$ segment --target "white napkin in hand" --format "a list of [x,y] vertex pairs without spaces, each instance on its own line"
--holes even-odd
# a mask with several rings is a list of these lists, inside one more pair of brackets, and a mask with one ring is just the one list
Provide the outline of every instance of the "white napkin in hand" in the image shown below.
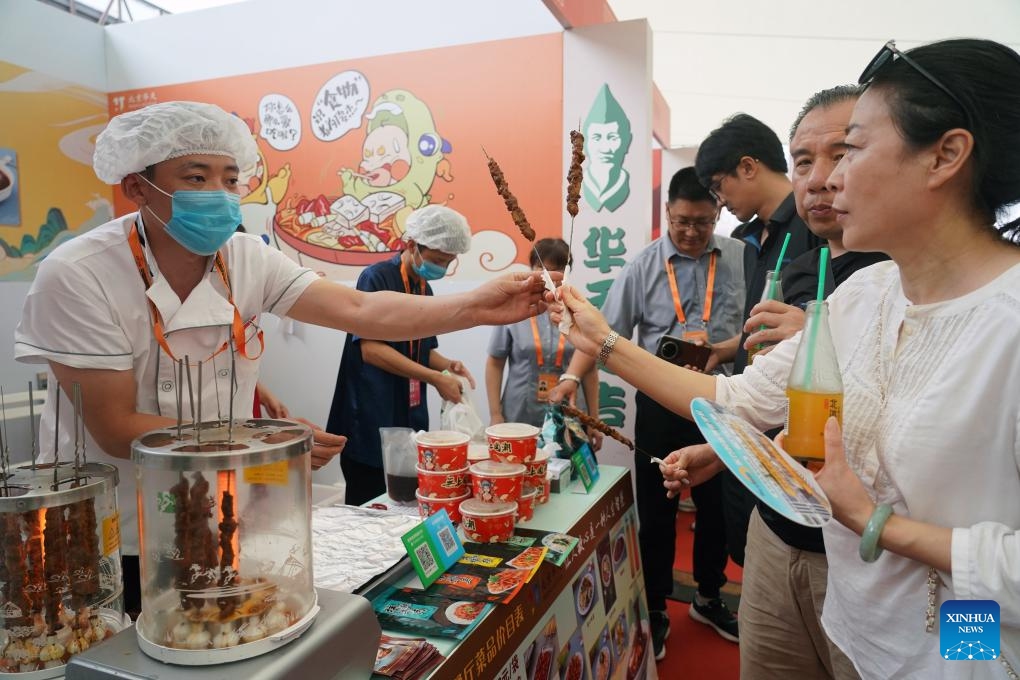
[[[559,325],[559,330],[561,334],[568,335],[571,327],[573,326],[573,317],[569,309],[564,303],[562,316]],[[553,293],[556,299],[560,300],[561,298],[548,270],[543,267],[542,276],[546,289]],[[561,285],[565,285],[567,282],[566,272],[565,271]]]

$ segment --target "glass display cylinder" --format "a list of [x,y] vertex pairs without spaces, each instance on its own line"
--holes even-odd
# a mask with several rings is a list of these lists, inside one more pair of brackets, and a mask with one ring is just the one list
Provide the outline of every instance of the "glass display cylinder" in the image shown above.
[[131,624],[123,611],[123,584],[120,554],[119,520],[116,493],[118,481],[117,467],[101,463],[67,464],[23,464],[9,469],[8,477],[0,488],[0,528],[3,545],[0,572],[0,673],[16,673],[24,679],[60,677],[70,657],[99,643]]
[[132,442],[132,456],[137,465],[141,557],[142,611],[136,625],[140,646],[146,653],[169,663],[202,664],[236,660],[271,651],[309,625],[317,610],[313,585],[310,523],[312,431],[306,425],[286,420],[251,419],[232,423],[203,423],[200,429],[190,425],[151,431]]

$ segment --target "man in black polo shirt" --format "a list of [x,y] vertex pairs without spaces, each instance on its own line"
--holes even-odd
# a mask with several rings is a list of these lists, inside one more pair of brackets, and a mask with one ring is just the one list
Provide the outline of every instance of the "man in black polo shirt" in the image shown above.
[[[744,254],[746,292],[744,318],[749,318],[751,308],[761,299],[768,270],[776,270],[779,252],[788,232],[790,239],[783,265],[822,244],[797,213],[786,159],[779,137],[767,125],[749,115],[741,113],[733,116],[710,134],[699,147],[695,163],[699,181],[743,223],[731,236],[747,243]],[[732,559],[743,566],[747,527],[754,498],[731,473],[723,470],[721,478],[728,550]],[[713,360],[710,364],[733,361],[734,373],[741,373],[747,364],[747,353],[743,348],[745,333],[713,346]]]
[[[795,524],[759,502],[751,515],[748,530],[740,613],[741,640],[740,655],[744,677],[767,680],[795,677],[855,680],[859,677],[849,659],[829,641],[820,622],[827,581],[827,564],[821,530]],[[824,289],[826,297],[855,271],[888,258],[884,254],[847,252],[842,243],[842,230],[830,206],[834,195],[826,181],[845,151],[845,130],[860,90],[855,86],[839,86],[811,96],[791,129],[791,153],[794,162],[793,185],[798,213],[806,219],[813,233],[827,242],[832,258]],[[820,247],[803,254],[783,269],[784,303],[772,301],[756,305],[744,328],[755,330],[746,340],[745,348],[762,342],[774,343],[792,336],[804,326],[803,305],[816,296]],[[723,466],[708,446],[686,448],[667,457],[666,462],[686,471],[693,483],[697,484]],[[680,483],[670,480],[666,485],[675,493]]]

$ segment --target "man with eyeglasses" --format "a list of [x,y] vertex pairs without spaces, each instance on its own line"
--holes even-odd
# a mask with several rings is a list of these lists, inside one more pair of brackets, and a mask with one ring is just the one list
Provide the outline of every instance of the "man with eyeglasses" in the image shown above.
[[[623,336],[631,337],[636,327],[638,344],[654,353],[661,337],[668,335],[702,344],[724,341],[738,333],[744,318],[744,244],[737,240],[713,234],[720,210],[712,196],[699,182],[693,166],[678,171],[670,181],[666,207],[669,220],[668,232],[647,247],[625,267],[609,291],[601,310],[610,325]],[[636,461],[635,472],[640,529],[639,540],[656,660],[662,660],[669,631],[666,598],[673,592],[673,567],[675,555],[677,498],[666,498],[661,471],[642,457]],[[726,579],[727,539],[718,480],[695,487],[691,492],[697,508],[693,552],[694,579],[699,586],[690,610],[691,617],[714,628],[724,638],[736,642],[739,636],[736,618],[719,596]],[[639,391],[636,398],[635,444],[643,451],[659,458],[678,448],[706,441],[693,423],[667,410]],[[571,360],[567,374],[583,375],[595,364],[592,358],[578,351]],[[551,402],[574,396],[577,388],[575,382],[563,379],[550,394]]]
[[[768,270],[776,270],[778,257],[786,236],[790,233],[790,242],[784,255],[783,266],[825,242],[813,234],[797,212],[785,154],[779,138],[772,129],[750,115],[738,113],[727,120],[704,140],[699,148],[695,162],[698,178],[722,206],[727,207],[742,223],[731,236],[745,242],[744,267],[746,289],[744,319],[749,318],[751,309],[761,299]],[[752,494],[727,470],[719,474],[723,491],[729,554],[734,561],[743,566],[748,522],[755,502]],[[747,364],[748,352],[743,349],[748,334],[739,331],[725,342],[714,344],[712,363],[733,360],[733,373],[742,373]]]

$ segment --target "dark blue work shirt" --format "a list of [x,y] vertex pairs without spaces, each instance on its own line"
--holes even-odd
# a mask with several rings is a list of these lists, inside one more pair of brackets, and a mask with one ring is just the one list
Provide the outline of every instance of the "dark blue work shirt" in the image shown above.
[[[428,414],[425,383],[420,385],[421,402],[416,408],[410,408],[410,380],[363,362],[359,335],[348,334],[345,343],[326,431],[347,436],[349,440],[342,455],[364,464],[381,468],[382,460],[379,427],[408,427],[418,430],[428,430]],[[398,255],[392,259],[374,264],[364,270],[358,278],[356,289],[368,292],[385,290],[405,293]],[[428,367],[430,352],[438,347],[437,337],[433,336],[412,342],[405,341],[385,343],[404,356]],[[409,278],[412,293],[420,294],[424,284],[424,295],[433,295],[431,287],[412,274]]]

